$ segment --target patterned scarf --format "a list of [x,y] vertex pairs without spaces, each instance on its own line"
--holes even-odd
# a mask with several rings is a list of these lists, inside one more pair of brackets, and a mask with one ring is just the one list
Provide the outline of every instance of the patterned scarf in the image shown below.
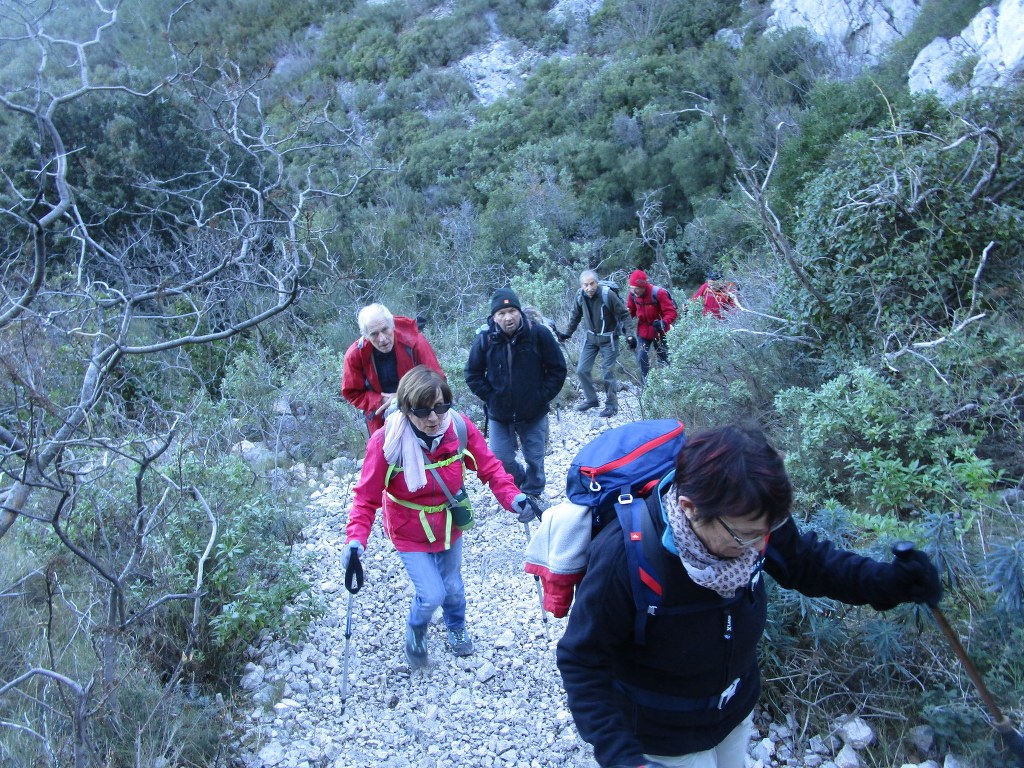
[[[387,418],[384,428],[385,432],[383,451],[385,458],[389,464],[395,464],[402,467],[407,488],[411,491],[420,490],[426,483],[426,475],[424,458],[425,444],[416,436],[413,426],[406,415],[400,411],[396,411]],[[439,434],[433,440],[432,450],[437,446],[451,424],[451,414],[446,412]]]
[[663,503],[680,560],[690,578],[698,585],[712,590],[724,597],[733,597],[738,590],[748,587],[753,566],[761,555],[754,549],[744,549],[743,554],[735,558],[724,559],[710,553],[698,537],[680,506],[674,493],[670,491],[663,496]]

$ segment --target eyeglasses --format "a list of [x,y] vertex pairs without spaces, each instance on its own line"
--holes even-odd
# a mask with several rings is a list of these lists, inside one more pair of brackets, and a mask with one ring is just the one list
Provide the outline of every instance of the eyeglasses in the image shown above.
[[419,407],[410,409],[410,413],[418,418],[428,418],[432,412],[442,416],[451,409],[452,404],[450,403],[441,402],[429,407]]
[[749,548],[759,545],[765,541],[772,533],[776,531],[788,522],[789,517],[784,518],[776,523],[765,533],[750,539],[741,539],[737,533],[726,523],[722,517],[717,517],[716,519],[729,534],[738,546],[742,548]]

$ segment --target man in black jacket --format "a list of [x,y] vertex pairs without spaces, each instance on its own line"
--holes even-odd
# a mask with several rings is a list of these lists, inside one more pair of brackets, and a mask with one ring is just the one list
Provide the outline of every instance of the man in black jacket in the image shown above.
[[580,289],[575,296],[566,333],[555,331],[560,341],[567,341],[582,321],[585,333],[584,343],[576,370],[580,383],[583,400],[574,407],[578,411],[585,411],[599,404],[592,376],[592,369],[599,353],[601,357],[601,369],[606,391],[605,406],[599,416],[612,417],[618,412],[618,384],[616,375],[619,347],[619,335],[627,332],[630,316],[625,304],[612,284],[602,285],[595,270],[586,270],[580,274]]
[[636,635],[637,609],[630,584],[633,576],[622,530],[616,517],[592,541],[587,572],[578,588],[566,631],[557,648],[557,661],[578,733],[593,746],[597,763],[606,768],[670,765],[724,768],[743,768],[751,731],[751,714],[760,692],[757,646],[766,624],[766,594],[762,572],[770,574],[783,588],[883,610],[904,602],[938,604],[942,591],[937,570],[921,551],[887,564],[857,555],[799,529],[790,516],[793,492],[780,457],[760,433],[727,426],[688,439],[677,458],[676,467],[640,512],[650,512],[667,555],[657,565],[662,600],[656,615],[646,617],[642,642]]
[[[541,323],[533,323],[523,314],[519,299],[510,288],[496,290],[491,299],[491,316],[486,327],[477,334],[464,370],[466,382],[472,392],[487,405],[489,446],[521,491],[530,496],[539,497],[545,488],[544,454],[548,431],[548,405],[560,391],[567,375],[565,359],[551,331]],[[517,438],[521,446],[526,468],[516,460]]]

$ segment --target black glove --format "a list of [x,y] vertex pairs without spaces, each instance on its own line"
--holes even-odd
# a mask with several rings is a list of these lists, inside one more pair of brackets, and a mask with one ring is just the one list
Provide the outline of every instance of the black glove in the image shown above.
[[636,337],[632,335],[628,335],[626,338],[626,344],[631,350],[635,350],[637,347],[637,341]]
[[655,762],[649,762],[636,766],[621,764],[612,767],[614,768],[666,768],[663,764]]
[[665,327],[664,322],[660,319],[655,319],[652,324],[653,329],[658,333],[665,333]]
[[896,557],[893,562],[883,567],[885,569],[879,575],[881,581],[880,586],[884,596],[880,600],[872,601],[872,606],[879,610],[885,610],[905,602],[923,603],[933,607],[938,605],[942,597],[943,591],[938,571],[927,555],[905,542],[901,542],[894,546]]
[[557,339],[561,342],[567,341],[570,337],[570,335],[564,333],[556,329],[554,330]]

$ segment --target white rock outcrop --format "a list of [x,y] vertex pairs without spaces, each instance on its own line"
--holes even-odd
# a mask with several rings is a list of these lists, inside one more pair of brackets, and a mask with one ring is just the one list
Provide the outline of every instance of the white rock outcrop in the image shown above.
[[997,5],[983,9],[959,35],[949,39],[937,38],[920,52],[910,70],[909,85],[912,92],[934,91],[942,101],[949,103],[977,89],[1005,86],[1024,75],[1024,0],[1003,0]]
[[881,54],[910,31],[925,0],[773,0],[769,29],[786,30],[801,27],[808,29],[832,51],[837,61],[845,63],[855,71],[877,62]]

